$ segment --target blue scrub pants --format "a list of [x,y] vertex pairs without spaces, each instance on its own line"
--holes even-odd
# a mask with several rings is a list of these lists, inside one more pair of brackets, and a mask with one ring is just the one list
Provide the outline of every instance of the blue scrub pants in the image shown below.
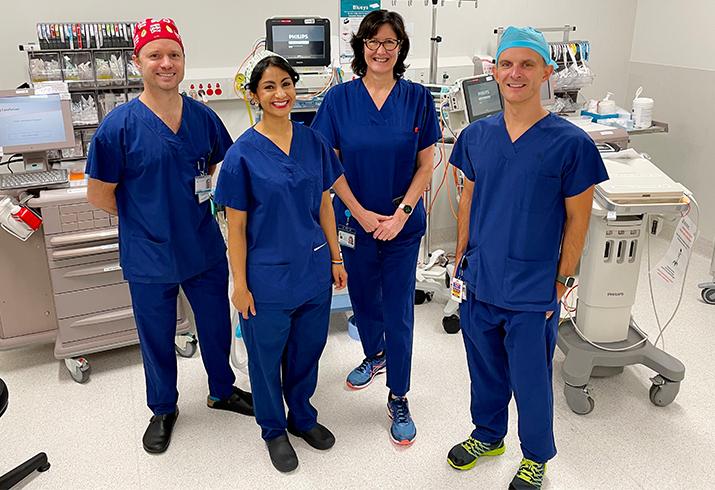
[[358,234],[355,249],[342,247],[344,263],[349,279],[349,293],[358,330],[366,358],[373,356],[384,350],[386,354],[387,385],[395,396],[405,396],[410,388],[411,363],[413,342],[416,269],[421,237],[412,235],[404,237],[399,236],[391,241],[376,240],[370,235]]
[[508,422],[508,406],[513,392],[516,401],[518,413],[518,432],[524,457],[543,464],[555,456],[556,450],[553,433],[553,407],[552,360],[556,344],[558,323],[558,310],[546,321],[545,312],[519,312],[507,310],[478,301],[470,291],[467,301],[460,304],[460,316],[471,381],[471,415],[475,427],[471,437],[486,443],[500,442],[506,435]]
[[197,333],[201,348],[201,355],[208,377],[210,395],[220,399],[231,396],[235,376],[229,364],[231,341],[231,332],[228,290],[228,268],[225,256],[212,268],[179,284],[155,283],[151,284],[131,282],[129,284],[144,366],[146,381],[148,406],[156,415],[172,413],[175,409],[178,398],[177,383],[177,363],[174,345],[177,317],[177,300],[180,286],[184,291],[194,313]]
[[[317,410],[309,403],[317,385],[319,359],[327,342],[332,292],[332,286],[298,308],[287,310],[277,310],[256,306],[256,316],[250,315],[248,320],[241,317],[241,327],[248,355],[248,363],[256,422],[262,427],[262,438],[267,442],[285,434],[286,428],[290,426],[302,431],[311,430],[317,423]],[[289,410],[287,419],[285,414],[284,397]]]

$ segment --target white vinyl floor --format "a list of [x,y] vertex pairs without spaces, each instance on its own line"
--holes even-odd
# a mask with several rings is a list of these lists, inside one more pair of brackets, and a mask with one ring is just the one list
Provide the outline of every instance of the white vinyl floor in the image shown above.
[[[303,440],[292,439],[301,464],[292,474],[281,474],[272,467],[258,427],[252,418],[206,408],[206,376],[200,358],[179,359],[180,414],[169,451],[161,455],[146,454],[140,440],[151,415],[145,403],[145,382],[138,345],[91,355],[92,377],[84,386],[74,382],[48,343],[0,353],[0,374],[10,388],[10,405],[0,421],[0,474],[44,450],[52,466],[48,472],[31,476],[18,487],[26,489],[364,489],[376,488],[463,489],[506,489],[521,459],[513,401],[505,454],[482,460],[470,471],[455,471],[445,460],[451,446],[465,439],[472,429],[469,412],[469,382],[461,334],[447,335],[441,325],[443,302],[437,300],[416,307],[412,386],[408,397],[418,432],[413,446],[399,447],[390,442],[384,376],[363,391],[352,391],[345,386],[345,376],[363,359],[360,344],[348,336],[345,314],[333,314],[327,347],[321,361],[319,383],[313,402],[319,411],[319,421],[331,429],[338,439],[333,449],[323,452],[310,448]],[[544,488],[551,490],[630,490],[715,489],[712,465],[715,460],[715,355],[715,307],[702,302],[697,284],[711,279],[709,275],[710,255],[703,249],[693,256],[680,310],[665,335],[665,348],[686,365],[686,376],[677,399],[667,407],[657,407],[648,400],[651,371],[641,366],[628,367],[621,375],[592,381],[595,410],[584,417],[571,412],[564,399],[561,369],[565,355],[557,350],[554,367],[555,427],[558,455],[549,463]],[[649,296],[644,262],[634,314],[640,326],[654,338],[657,330]],[[667,318],[675,306],[678,291],[655,288],[660,317]],[[669,244],[662,238],[652,241],[653,258],[660,258]],[[247,378],[239,372],[239,386],[247,388]]]

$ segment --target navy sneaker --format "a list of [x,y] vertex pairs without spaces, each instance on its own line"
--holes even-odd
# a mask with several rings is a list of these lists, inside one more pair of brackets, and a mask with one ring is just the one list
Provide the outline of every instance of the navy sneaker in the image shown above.
[[509,487],[509,490],[541,490],[544,476],[546,468],[546,463],[537,463],[527,458],[523,458],[516,474]]
[[386,363],[384,351],[381,356],[373,356],[364,359],[362,363],[349,374],[346,381],[346,385],[354,389],[361,389],[370,385],[377,374],[385,373]]
[[408,445],[413,443],[416,436],[416,428],[409,411],[408,401],[405,396],[393,398],[391,391],[388,396],[388,401],[387,405],[389,414],[393,421],[392,422],[390,433],[392,441],[399,445]]

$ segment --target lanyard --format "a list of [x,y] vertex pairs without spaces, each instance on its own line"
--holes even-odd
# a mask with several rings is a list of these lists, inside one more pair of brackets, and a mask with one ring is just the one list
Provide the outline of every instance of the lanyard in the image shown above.
[[200,157],[197,163],[197,168],[200,176],[206,175],[208,172],[208,167],[209,167],[208,163],[210,159],[210,152],[207,152],[206,156],[204,157]]

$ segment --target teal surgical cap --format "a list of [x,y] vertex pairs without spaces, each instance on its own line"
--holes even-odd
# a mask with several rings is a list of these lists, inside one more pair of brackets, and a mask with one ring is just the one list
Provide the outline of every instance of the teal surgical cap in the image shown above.
[[537,52],[544,60],[547,65],[551,65],[557,69],[557,65],[550,57],[549,47],[542,33],[530,27],[518,28],[511,26],[506,29],[501,38],[496,57],[498,62],[500,56],[503,51],[510,48],[521,47],[532,49]]

